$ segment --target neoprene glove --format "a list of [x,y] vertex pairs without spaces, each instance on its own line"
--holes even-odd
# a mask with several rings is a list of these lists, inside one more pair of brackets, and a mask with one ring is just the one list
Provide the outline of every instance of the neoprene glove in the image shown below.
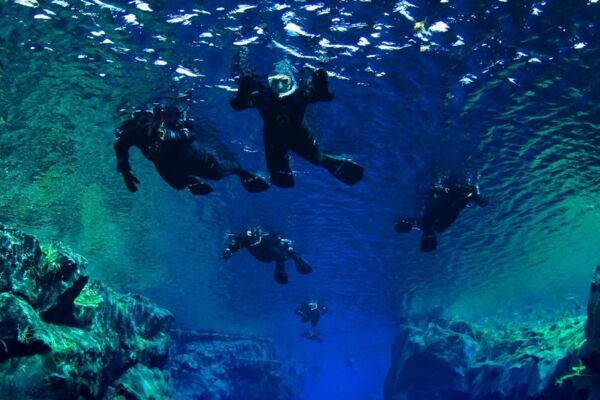
[[136,192],[137,188],[136,184],[140,184],[140,182],[131,172],[131,170],[127,170],[122,172],[122,175],[125,183],[127,187],[130,192]]
[[327,76],[327,72],[322,68],[318,68],[312,72],[312,77],[314,86],[318,96],[324,100],[333,100],[333,93],[329,91],[329,86]]
[[226,260],[232,257],[232,252],[228,247],[222,254],[219,258],[219,260]]
[[245,75],[241,77],[238,92],[240,97],[247,98],[249,98],[254,88],[255,84],[255,79],[253,76],[249,75]]

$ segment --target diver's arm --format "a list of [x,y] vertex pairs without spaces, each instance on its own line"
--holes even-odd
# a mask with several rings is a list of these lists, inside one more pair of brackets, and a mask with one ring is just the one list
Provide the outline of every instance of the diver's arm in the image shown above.
[[129,150],[134,144],[135,135],[138,128],[137,124],[132,120],[130,119],[120,126],[115,133],[117,139],[114,144],[115,153],[117,161],[117,171],[122,174],[125,183],[129,191],[133,192],[137,191],[137,186],[135,185],[141,183],[131,172],[132,168],[129,162]]
[[322,101],[331,101],[334,97],[334,93],[329,90],[328,79],[328,75],[325,69],[320,68],[312,71],[312,78],[310,84],[306,85],[308,86],[305,91],[306,100],[310,103]]
[[132,169],[129,163],[129,150],[133,145],[133,138],[136,125],[132,119],[128,120],[119,127],[115,133],[116,140],[114,144],[115,153],[117,161],[117,171],[121,172]]
[[257,100],[260,94],[260,85],[256,77],[252,75],[243,75],[240,79],[238,90],[235,96],[230,101],[230,106],[237,111],[243,110],[249,108],[257,107]]
[[488,205],[488,199],[480,193],[478,185],[467,183],[458,186],[458,189],[463,192],[466,199],[468,203],[472,202],[480,207],[484,207]]
[[228,259],[236,252],[242,248],[247,246],[247,235],[243,234],[238,235],[234,235],[225,249],[219,259],[222,260]]

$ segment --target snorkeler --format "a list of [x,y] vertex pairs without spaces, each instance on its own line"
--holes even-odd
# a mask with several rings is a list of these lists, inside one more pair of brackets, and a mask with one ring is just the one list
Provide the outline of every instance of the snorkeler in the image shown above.
[[299,307],[294,310],[295,314],[301,317],[301,322],[306,323],[310,321],[311,326],[315,327],[318,323],[320,319],[327,311],[327,307],[320,302],[316,300],[311,301],[302,303]]
[[423,231],[420,247],[422,252],[429,252],[434,251],[437,247],[437,242],[436,233],[442,233],[457,219],[460,212],[472,202],[481,207],[485,207],[488,203],[487,199],[481,195],[477,186],[467,182],[455,183],[448,184],[436,184],[430,190],[429,199],[421,216],[417,219],[411,218],[403,219],[397,223],[394,229],[398,232],[403,233],[409,233],[415,226]]
[[275,64],[275,70],[270,74],[265,82],[252,74],[242,73],[237,93],[230,101],[231,106],[237,111],[256,107],[264,123],[263,135],[267,164],[271,177],[271,183],[282,188],[294,187],[293,175],[289,165],[288,151],[292,151],[313,164],[323,166],[339,180],[348,185],[354,185],[363,178],[364,168],[350,160],[320,152],[317,140],[313,137],[304,122],[304,115],[308,104],[323,101],[331,101],[334,96],[329,90],[327,72],[321,68],[313,70],[310,77],[297,81],[290,64],[284,60]]
[[265,231],[259,227],[254,227],[241,234],[231,235],[229,243],[220,258],[222,260],[229,259],[234,253],[242,248],[246,248],[257,260],[268,263],[273,261],[277,264],[274,274],[274,278],[277,283],[284,284],[288,284],[288,276],[285,270],[284,262],[291,258],[295,262],[297,271],[301,274],[308,274],[313,271],[312,267],[297,254],[291,246],[291,241]]
[[129,191],[135,192],[140,181],[133,175],[129,159],[129,149],[133,146],[137,146],[148,160],[152,161],[161,177],[171,186],[178,190],[188,189],[193,195],[207,195],[214,189],[200,179],[219,180],[230,175],[237,175],[246,190],[253,193],[264,191],[269,188],[268,182],[261,177],[243,169],[230,151],[215,137],[205,132],[201,134],[195,129],[194,124],[176,105],[164,106],[155,106],[152,111],[138,110],[116,130],[114,147],[117,160],[117,171],[121,173]]

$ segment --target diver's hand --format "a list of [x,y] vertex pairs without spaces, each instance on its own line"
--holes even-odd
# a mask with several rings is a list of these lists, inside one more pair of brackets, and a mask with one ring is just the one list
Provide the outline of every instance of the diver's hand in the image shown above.
[[245,75],[240,78],[238,90],[234,97],[230,101],[230,105],[236,110],[241,110],[247,108],[254,107],[256,103],[256,100],[260,93],[257,86],[256,78],[250,75]]
[[315,82],[324,82],[326,85],[327,81],[328,75],[325,69],[321,68],[318,68],[314,70],[313,69],[312,74],[313,78]]
[[334,94],[329,91],[328,82],[328,75],[325,69],[319,68],[312,72],[312,77],[314,86],[318,96],[324,100],[329,101],[334,98]]
[[122,172],[122,175],[125,183],[127,187],[130,192],[136,192],[137,188],[136,184],[140,184],[140,181],[132,174],[131,170],[127,170]]
[[219,258],[219,260],[226,260],[230,259],[232,255],[232,251],[230,249],[226,249]]
[[245,75],[240,78],[239,89],[238,91],[241,93],[250,94],[252,91],[255,85],[255,79],[253,76],[249,75]]

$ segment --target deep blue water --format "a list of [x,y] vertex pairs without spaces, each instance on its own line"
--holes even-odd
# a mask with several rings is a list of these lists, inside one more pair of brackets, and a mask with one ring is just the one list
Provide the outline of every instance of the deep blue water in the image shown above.
[[[88,258],[92,274],[118,288],[143,293],[172,312],[183,326],[264,334],[274,338],[283,356],[303,363],[308,373],[304,399],[380,399],[396,320],[441,307],[447,316],[483,321],[523,321],[581,312],[591,271],[599,260],[600,107],[599,1],[360,1],[280,2],[256,1],[150,2],[0,1],[0,79],[0,143],[3,157],[0,161],[0,212],[4,220],[48,239],[63,241]],[[275,61],[286,58],[298,68],[305,65],[327,68],[336,100],[310,106],[306,120],[326,151],[348,155],[367,168],[363,182],[348,188],[323,171],[292,155],[297,186],[292,190],[272,189],[256,196],[245,192],[234,177],[214,184],[216,192],[203,199],[170,189],[136,150],[132,152],[132,166],[142,182],[139,192],[130,195],[114,170],[113,131],[133,108],[192,89],[196,103],[191,114],[230,147],[246,167],[266,174],[262,140],[262,122],[255,111],[233,112],[228,102],[236,86],[230,63],[244,45],[256,73],[267,73]],[[432,179],[442,174],[470,177],[492,201],[486,209],[467,208],[456,224],[440,237],[439,250],[430,255],[419,252],[417,234],[399,236],[392,229],[396,220],[417,210]],[[300,276],[290,267],[290,285],[283,287],[273,283],[271,268],[240,252],[227,262],[217,262],[226,234],[257,224],[285,233],[316,270],[311,276]],[[325,340],[321,345],[303,340],[293,308],[313,296],[324,300],[331,311],[318,327]],[[425,30],[414,27],[423,20]]]

